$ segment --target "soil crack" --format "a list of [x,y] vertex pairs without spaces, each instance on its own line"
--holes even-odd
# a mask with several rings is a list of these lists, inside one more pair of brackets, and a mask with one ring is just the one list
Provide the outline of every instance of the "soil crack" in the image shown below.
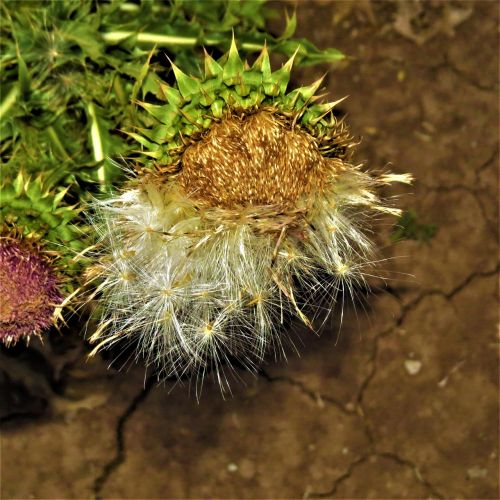
[[441,493],[437,491],[435,487],[425,478],[423,476],[418,466],[418,465],[407,459],[402,458],[398,455],[393,453],[387,452],[379,452],[374,454],[374,456],[385,458],[392,460],[401,465],[407,467],[411,469],[416,479],[423,485],[424,485],[431,495],[436,498],[446,498]]
[[441,296],[448,300],[451,299],[460,292],[474,280],[480,278],[484,278],[493,276],[499,273],[500,269],[500,264],[497,263],[496,267],[489,271],[474,272],[449,292],[445,292],[438,289],[425,291],[408,303],[402,306],[402,312],[396,323],[396,327],[401,326],[405,319],[407,314],[414,309],[425,299],[431,296]]
[[441,499],[445,498],[422,474],[420,470],[416,464],[393,453],[385,452],[372,452],[357,458],[357,459],[351,462],[344,473],[337,477],[329,491],[320,493],[308,492],[303,498],[332,498],[337,492],[339,486],[350,478],[357,467],[365,463],[372,458],[383,458],[391,460],[404,467],[410,468],[417,481],[423,485],[427,490],[432,498],[437,498]]
[[364,463],[373,455],[369,454],[358,458],[354,462],[350,463],[345,472],[338,477],[334,482],[331,489],[327,492],[321,493],[317,493],[311,492],[306,495],[305,494],[305,498],[329,498],[333,497],[336,493],[339,486],[344,482],[349,479],[356,468],[358,466]]
[[344,404],[332,397],[322,394],[318,391],[314,391],[301,382],[287,376],[276,376],[274,377],[270,375],[264,370],[260,369],[258,374],[270,383],[281,382],[297,387],[300,391],[319,406],[323,407],[326,402],[334,406],[344,413],[351,416],[356,415],[355,411],[350,409]]
[[[415,476],[428,490],[431,495],[436,498],[445,498],[428,480],[423,477],[418,465],[393,453],[387,452],[376,452],[376,441],[369,421],[366,417],[363,406],[363,399],[366,391],[377,373],[378,368],[377,361],[379,350],[379,340],[390,334],[398,327],[402,325],[408,313],[415,308],[426,298],[433,295],[440,295],[449,300],[451,299],[476,279],[488,277],[496,275],[500,270],[500,265],[497,264],[496,268],[490,271],[472,273],[461,283],[448,293],[439,290],[427,291],[423,293],[407,304],[402,306],[401,312],[397,320],[395,325],[380,333],[375,337],[373,350],[370,359],[372,366],[371,371],[361,384],[357,399],[357,413],[361,416],[370,445],[371,453],[357,460],[351,464],[345,473],[337,478],[332,488],[329,492],[316,495],[317,498],[326,498],[334,495],[340,484],[349,478],[355,468],[359,465],[365,462],[372,456],[384,457],[395,461],[400,464],[411,468]],[[315,496],[312,492],[310,496]]]
[[98,500],[101,499],[101,492],[106,482],[112,473],[125,461],[126,455],[124,436],[125,425],[129,419],[135,412],[141,404],[147,397],[153,387],[154,387],[155,377],[151,376],[146,381],[140,392],[133,399],[119,419],[116,428],[116,453],[112,460],[107,463],[103,468],[102,472],[96,479],[94,483],[94,498]]

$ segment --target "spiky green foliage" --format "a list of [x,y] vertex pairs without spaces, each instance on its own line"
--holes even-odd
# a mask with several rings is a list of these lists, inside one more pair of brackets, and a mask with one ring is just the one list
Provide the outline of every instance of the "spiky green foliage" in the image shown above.
[[42,172],[35,176],[20,171],[13,181],[8,183],[4,181],[0,185],[1,196],[0,201],[0,221],[9,226],[17,227],[26,236],[38,236],[43,235],[49,249],[56,251],[62,248],[69,248],[78,251],[82,249],[83,242],[81,240],[82,235],[71,222],[77,215],[79,210],[73,206],[67,205],[65,198],[69,189],[53,185]]
[[137,159],[147,165],[154,161],[162,165],[168,165],[175,161],[186,140],[208,129],[214,121],[218,121],[230,110],[250,111],[260,106],[268,106],[275,107],[284,114],[293,114],[295,121],[319,138],[331,128],[332,118],[329,113],[339,101],[318,104],[315,94],[321,84],[322,78],[308,86],[296,88],[287,94],[287,87],[296,55],[292,55],[288,61],[279,69],[273,72],[270,63],[268,50],[264,48],[251,67],[240,57],[234,37],[229,51],[218,62],[205,52],[203,75],[199,78],[185,73],[172,62],[172,68],[176,81],[174,87],[157,77],[140,80],[143,99],[151,92],[155,99],[165,104],[154,104],[145,100],[137,102],[146,112],[138,116],[144,126],[129,134],[142,145],[143,149]]
[[298,49],[298,54],[304,63],[335,62],[342,56],[336,51],[319,51],[308,42],[291,39],[296,21],[294,16],[289,19],[283,38],[276,39],[263,31],[265,10],[262,1],[143,1],[138,4],[117,0],[107,3],[88,1],[53,0],[34,2],[9,1],[2,4],[1,68],[2,73],[0,110],[3,165],[3,175],[15,174],[21,165],[26,171],[57,170],[60,181],[67,184],[75,180],[108,183],[114,182],[121,173],[107,158],[127,154],[129,145],[125,136],[118,131],[133,124],[126,106],[135,93],[133,82],[141,76],[148,53],[154,45],[161,54],[156,63],[161,65],[165,53],[186,71],[196,72],[198,68],[195,49],[204,46],[224,49],[230,41],[231,30],[235,31],[245,52],[260,50],[265,41],[276,51],[287,54]]

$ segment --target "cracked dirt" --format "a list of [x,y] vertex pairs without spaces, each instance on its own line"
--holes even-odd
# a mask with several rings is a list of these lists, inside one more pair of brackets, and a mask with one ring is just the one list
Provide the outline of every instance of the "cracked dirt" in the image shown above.
[[[343,2],[311,1],[298,6],[299,31],[321,47],[336,46],[350,56],[349,63],[327,77],[327,89],[332,97],[351,96],[342,105],[355,136],[364,136],[357,157],[377,169],[389,164],[397,172],[412,172],[417,180],[411,189],[391,190],[400,205],[413,209],[423,223],[436,224],[438,233],[428,242],[404,241],[394,245],[389,242],[390,224],[381,224],[379,237],[388,287],[374,279],[375,293],[356,309],[347,303],[341,330],[335,321],[325,328],[320,337],[299,328],[295,338],[301,354],[289,350],[288,362],[269,360],[257,378],[243,373],[233,385],[233,396],[225,401],[212,381],[206,383],[199,404],[189,388],[169,381],[158,387],[154,379],[145,377],[143,367],[133,365],[121,372],[107,368],[110,359],[85,360],[86,350],[75,334],[53,335],[45,344],[2,351],[2,498],[498,498],[498,160],[498,5],[494,2],[425,2],[423,11],[393,2]],[[308,83],[323,73],[325,67],[297,72],[297,81]]]

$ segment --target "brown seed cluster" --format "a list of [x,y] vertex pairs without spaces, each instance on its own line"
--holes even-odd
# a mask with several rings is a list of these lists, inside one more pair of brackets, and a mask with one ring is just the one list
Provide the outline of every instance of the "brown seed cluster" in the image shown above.
[[212,206],[229,209],[240,206],[279,205],[290,209],[300,197],[308,194],[322,184],[325,171],[325,159],[318,150],[313,138],[304,132],[290,127],[270,111],[265,110],[243,117],[229,117],[214,125],[204,138],[188,147],[182,157],[182,168],[178,180],[185,193]]

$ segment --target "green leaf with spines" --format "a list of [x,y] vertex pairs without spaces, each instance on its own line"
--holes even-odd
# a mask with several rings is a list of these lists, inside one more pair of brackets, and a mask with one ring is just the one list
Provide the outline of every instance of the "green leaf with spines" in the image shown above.
[[149,116],[150,115],[163,124],[170,126],[178,115],[181,108],[176,107],[172,104],[160,105],[155,105],[142,101],[137,103],[148,112]]
[[164,95],[166,101],[174,106],[179,107],[184,101],[179,90],[161,81],[160,86],[161,93]]
[[[47,248],[57,251],[60,256],[65,256],[65,242],[57,236],[58,227],[68,227],[65,231],[66,238],[71,230],[74,234],[74,239],[81,236],[73,226],[80,212],[76,207],[67,205],[64,199],[68,191],[67,187],[63,189],[50,182],[49,176],[41,173],[34,178],[21,170],[14,179],[3,175],[0,187],[0,224],[14,224],[26,234],[33,234],[42,241]],[[79,240],[78,244],[81,248],[85,243]]]
[[171,66],[174,72],[178,88],[183,98],[187,100],[191,100],[192,96],[197,95],[200,91],[200,82],[196,79],[187,75],[179,69],[173,62]]
[[264,46],[261,52],[255,61],[252,67],[258,74],[260,73],[262,77],[262,80],[266,82],[270,80],[271,76],[271,67],[269,55],[268,51],[266,46]]
[[[161,99],[161,90],[151,70],[151,47],[168,47],[170,42],[175,49],[170,51],[175,63],[185,73],[189,69],[193,75],[198,74],[195,51],[198,46],[225,48],[233,30],[241,52],[255,52],[267,42],[273,51],[290,55],[294,50],[288,38],[296,18],[289,18],[283,35],[279,40],[261,31],[264,26],[264,2],[241,2],[211,1],[209,10],[204,1],[195,0],[171,5],[154,0],[135,5],[118,0],[107,4],[64,0],[41,2],[10,2],[3,7],[8,27],[2,34],[4,52],[0,64],[5,78],[0,92],[5,97],[20,77],[29,85],[29,96],[10,105],[7,120],[2,120],[2,155],[8,159],[4,170],[10,175],[19,170],[20,165],[30,171],[58,169],[57,160],[63,161],[64,172],[56,175],[68,186],[78,180],[109,183],[123,174],[118,168],[109,173],[110,163],[105,164],[106,175],[103,180],[98,174],[103,164],[94,161],[88,127],[81,118],[82,103],[93,102],[105,110],[106,129],[101,132],[117,143],[117,155],[127,156],[132,146],[126,135],[114,135],[112,131],[133,125],[132,111],[122,108],[126,102],[137,97],[139,88]],[[208,75],[222,77],[221,64],[212,58],[204,60]],[[239,88],[241,94],[253,91],[255,83],[243,78]],[[300,54],[299,64],[318,50],[308,45]],[[216,95],[204,96],[203,105],[210,106]],[[236,63],[236,74],[241,66],[234,50],[230,59]],[[126,43],[117,34],[130,30]],[[23,144],[23,148],[15,149],[15,144]],[[129,79],[137,80],[135,87]]]

